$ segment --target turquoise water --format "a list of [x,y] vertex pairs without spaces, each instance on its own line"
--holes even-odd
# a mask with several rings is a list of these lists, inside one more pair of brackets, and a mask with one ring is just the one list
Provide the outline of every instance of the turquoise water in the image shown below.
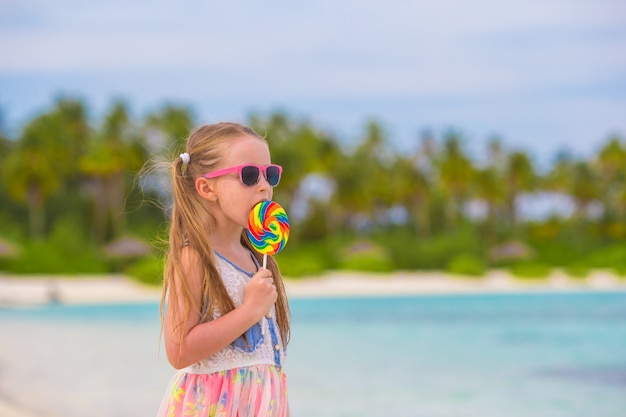
[[[336,416],[496,417],[504,416],[575,417],[626,416],[626,293],[552,293],[546,294],[435,296],[328,299],[292,299],[293,325],[286,366],[289,379],[292,416]],[[32,309],[0,309],[0,393],[46,416],[153,416],[172,372],[159,345],[158,305],[145,304],[110,306],[54,306]]]

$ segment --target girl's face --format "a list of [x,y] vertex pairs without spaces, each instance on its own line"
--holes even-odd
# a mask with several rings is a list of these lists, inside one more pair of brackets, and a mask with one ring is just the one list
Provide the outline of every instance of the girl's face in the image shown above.
[[[233,172],[228,174],[212,179],[214,194],[217,200],[212,206],[217,206],[213,212],[218,221],[231,222],[240,227],[246,228],[249,214],[253,207],[259,202],[273,199],[273,187],[271,187],[261,171],[257,184],[248,187],[242,183],[237,172]],[[221,169],[248,164],[263,166],[271,164],[269,148],[265,141],[255,137],[246,135],[232,140],[226,148],[226,152],[222,161],[217,169]]]

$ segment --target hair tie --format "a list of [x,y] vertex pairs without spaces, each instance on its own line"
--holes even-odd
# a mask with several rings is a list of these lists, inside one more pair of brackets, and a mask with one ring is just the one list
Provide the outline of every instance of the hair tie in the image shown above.
[[186,164],[188,164],[190,161],[190,155],[186,152],[180,154],[180,158],[181,158],[183,163]]

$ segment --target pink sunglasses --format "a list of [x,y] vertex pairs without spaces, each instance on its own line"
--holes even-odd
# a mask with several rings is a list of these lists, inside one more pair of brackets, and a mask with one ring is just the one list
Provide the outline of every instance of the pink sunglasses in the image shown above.
[[273,187],[279,184],[282,173],[282,166],[273,164],[261,166],[252,164],[246,164],[217,170],[206,174],[202,177],[209,179],[225,175],[230,173],[237,172],[242,183],[247,186],[252,186],[258,183],[260,178],[260,173],[263,172],[265,178],[272,188]]

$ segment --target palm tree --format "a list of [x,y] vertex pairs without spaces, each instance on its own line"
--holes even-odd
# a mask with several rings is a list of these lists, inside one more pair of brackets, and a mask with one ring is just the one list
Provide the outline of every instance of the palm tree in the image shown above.
[[585,218],[590,204],[598,200],[601,194],[598,179],[595,173],[587,162],[580,161],[573,165],[571,173],[571,179],[569,183],[569,193],[575,203],[576,209],[574,215],[577,220],[581,220]]
[[391,169],[391,174],[389,178],[389,186],[393,196],[393,202],[404,206],[407,212],[411,216],[418,236],[426,236],[430,234],[431,230],[429,222],[430,185],[425,173],[420,168],[416,156],[412,156],[398,155],[394,160]]
[[78,173],[77,167],[81,156],[86,152],[92,132],[88,122],[86,106],[82,100],[65,97],[59,97],[56,102],[51,112],[53,116],[58,119],[58,130],[56,140],[64,155],[64,159],[65,163],[60,168],[66,177],[75,177]]
[[601,148],[593,164],[599,179],[599,186],[603,191],[602,200],[605,210],[603,221],[606,234],[612,238],[623,239],[626,235],[626,142],[622,144],[622,138],[615,136],[610,138],[606,145]]
[[45,230],[45,203],[50,196],[60,188],[62,181],[63,164],[67,162],[60,157],[62,153],[55,134],[59,129],[55,119],[48,113],[35,118],[26,125],[12,151],[3,159],[2,175],[10,197],[19,202],[25,202],[28,208],[30,236],[34,238],[40,238],[44,236]]
[[626,197],[626,143],[623,144],[620,138],[616,136],[610,139],[605,146],[601,148],[594,163],[595,169],[598,173],[601,186],[604,190],[604,203],[608,212],[613,215],[624,220],[624,216],[626,213],[625,203]]
[[475,174],[473,190],[473,195],[486,206],[486,211],[483,223],[485,232],[484,235],[486,241],[490,242],[497,238],[496,234],[500,230],[499,226],[502,221],[502,213],[505,202],[505,193],[504,174],[507,160],[505,150],[499,137],[494,136],[489,139],[487,150],[487,161],[485,166],[477,169]]
[[341,213],[339,222],[343,225],[355,226],[355,220],[360,217],[366,224],[373,225],[381,218],[385,218],[387,210],[394,204],[394,196],[396,192],[392,183],[394,181],[392,168],[393,156],[384,133],[380,125],[374,121],[369,121],[366,127],[365,136],[351,154],[336,160],[333,170],[336,187],[331,202],[334,209]]
[[508,218],[514,230],[518,222],[517,203],[518,197],[524,192],[532,191],[535,185],[536,176],[533,164],[529,156],[525,153],[521,151],[514,151],[507,156],[504,175],[505,187],[505,199]]
[[115,101],[106,115],[101,129],[96,135],[91,143],[91,147],[80,161],[80,171],[90,179],[86,185],[94,201],[94,230],[96,241],[103,242],[107,237],[118,236],[125,228],[124,200],[125,196],[127,175],[136,171],[142,166],[144,158],[144,150],[140,142],[140,138],[134,134],[126,103],[119,101]]
[[495,239],[498,228],[498,224],[501,220],[501,211],[505,201],[505,191],[501,173],[496,166],[491,165],[476,171],[474,183],[474,195],[485,204],[487,209],[484,221],[485,231],[485,240],[490,241]]
[[460,136],[454,132],[449,132],[444,138],[443,148],[438,156],[438,181],[443,193],[447,196],[448,200],[446,216],[450,225],[455,225],[458,221],[460,215],[465,202],[469,194],[475,172],[472,162],[463,149]]
[[[349,229],[353,225],[356,214],[366,210],[366,205],[365,200],[367,196],[366,185],[367,166],[359,163],[354,155],[344,154],[343,158],[336,160],[333,169],[333,173],[334,191],[329,202],[329,209],[332,217],[331,222],[331,226],[339,230]],[[363,171],[364,175],[360,175]]]
[[316,128],[308,122],[290,119],[287,115],[278,112],[271,115],[267,120],[253,114],[250,118],[249,124],[258,133],[266,137],[270,146],[273,161],[283,166],[284,173],[280,186],[275,189],[275,197],[288,210],[296,197],[302,183],[309,175],[316,174],[326,177],[332,174],[333,167],[339,154],[339,149],[332,137]]
[[374,120],[370,120],[366,126],[366,134],[362,142],[355,150],[355,157],[362,168],[354,175],[362,175],[362,171],[367,170],[368,188],[366,195],[369,195],[369,206],[368,211],[374,215],[384,214],[391,205],[395,204],[394,197],[393,182],[396,177],[392,169],[396,156],[391,147],[382,126]]
[[45,232],[45,205],[49,198],[58,193],[63,202],[75,202],[78,194],[76,188],[79,181],[76,168],[81,155],[86,147],[90,132],[84,103],[77,99],[59,97],[51,110],[34,118],[23,129],[22,133],[3,163],[3,174],[7,181],[9,194],[18,201],[26,202],[29,212],[30,235],[41,238]]

